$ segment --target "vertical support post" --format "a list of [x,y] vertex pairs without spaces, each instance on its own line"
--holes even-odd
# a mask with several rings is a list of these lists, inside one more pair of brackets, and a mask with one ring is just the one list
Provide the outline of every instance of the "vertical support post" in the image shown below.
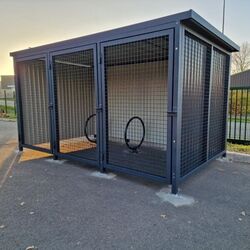
[[102,135],[101,160],[101,171],[105,173],[105,165],[108,161],[108,130],[107,126],[108,122],[108,115],[106,99],[107,99],[106,92],[106,81],[104,72],[105,68],[104,69],[105,65],[104,64],[105,60],[104,56],[105,56],[104,52],[105,48],[100,42],[98,45],[98,57],[100,58],[99,63],[99,68],[98,73],[100,86],[101,86],[100,90],[100,94],[102,106],[103,107],[101,127],[102,129],[101,137]]
[[181,159],[181,134],[182,128],[181,130],[182,124],[182,100],[183,78],[183,60],[184,38],[184,27],[178,22],[176,22],[174,36],[174,52],[173,83],[173,88],[172,92],[173,96],[172,111],[177,112],[177,116],[172,116],[172,131],[171,135],[172,155],[172,162],[171,166],[172,174],[171,178],[172,188],[171,192],[174,194],[178,194],[178,186],[180,177]]
[[214,49],[212,45],[211,48],[211,53],[210,68],[210,72],[209,89],[209,95],[208,99],[209,97],[208,104],[208,118],[207,123],[208,121],[207,132],[207,157],[206,162],[209,158],[209,146],[210,130],[210,118],[211,102],[211,97],[213,81],[213,63]]
[[167,126],[167,144],[166,157],[167,161],[166,170],[167,182],[171,184],[172,176],[172,142],[173,116],[177,117],[176,116],[176,112],[173,111],[173,93],[174,83],[173,78],[174,58],[174,50],[175,46],[174,41],[174,33],[173,31],[169,34],[168,49],[168,67],[167,92],[168,96],[167,97]]
[[102,144],[102,130],[103,132],[102,126],[102,122],[101,124],[103,113],[103,108],[101,90],[101,81],[100,70],[102,61],[101,60],[100,47],[95,44],[93,48],[93,53],[94,61],[93,59],[94,67],[94,95],[96,96],[95,100],[96,100],[95,106],[96,104],[96,124],[97,144],[97,148],[98,156],[97,154],[98,168],[99,166],[101,172],[104,172],[103,164],[102,149],[103,151]]
[[50,135],[51,141],[51,149],[53,154],[53,158],[54,160],[58,160],[58,156],[57,154],[59,150],[58,141],[59,140],[58,137],[57,133],[58,131],[56,119],[57,119],[57,111],[56,113],[57,108],[56,97],[56,93],[55,89],[53,71],[52,61],[52,57],[49,53],[47,56],[47,58],[46,67],[48,76],[48,80],[49,98],[49,106],[51,107],[49,113],[50,111],[50,125],[51,137]]
[[18,145],[19,151],[23,151],[23,146],[22,146],[24,139],[23,141],[24,136],[22,118],[22,113],[21,92],[19,78],[19,73],[17,65],[17,63],[14,58],[14,65],[15,83],[16,103],[17,113],[17,118],[18,136]]
[[[228,127],[228,118],[229,102],[229,96],[228,94],[230,90],[230,77],[231,61],[231,57],[228,55],[227,54],[226,61],[226,72],[224,72],[228,74],[225,74],[225,83],[226,85],[226,81],[228,85],[226,91],[227,91],[226,94],[226,110],[224,115],[225,117],[225,152],[223,156],[224,157],[226,157],[227,143]],[[231,120],[230,121],[231,123]]]

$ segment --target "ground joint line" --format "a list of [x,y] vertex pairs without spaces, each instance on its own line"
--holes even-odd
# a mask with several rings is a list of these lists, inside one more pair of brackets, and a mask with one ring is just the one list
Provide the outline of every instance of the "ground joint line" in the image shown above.
[[[0,182],[0,189],[1,189],[7,178],[13,166],[16,161],[17,157],[19,154],[19,152],[17,152],[16,155],[15,155],[7,169],[7,170],[2,179]],[[11,148],[9,155],[6,155],[4,161],[3,159],[0,163],[3,165],[4,163],[8,158],[11,154],[15,148]]]

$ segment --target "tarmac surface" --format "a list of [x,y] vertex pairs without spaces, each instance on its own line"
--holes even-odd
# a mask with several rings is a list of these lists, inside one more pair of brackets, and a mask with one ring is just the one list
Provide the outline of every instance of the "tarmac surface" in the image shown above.
[[29,247],[35,249],[180,249],[250,249],[250,165],[230,162],[226,160],[215,160],[209,166],[190,178],[182,184],[180,194],[194,198],[193,205],[176,207],[168,202],[164,202],[157,193],[167,190],[167,186],[122,174],[109,174],[108,177],[96,173],[97,169],[89,166],[63,160],[55,161],[47,154],[26,150],[22,153],[16,153],[16,130],[15,123],[0,121],[0,225],[0,249],[25,249]]

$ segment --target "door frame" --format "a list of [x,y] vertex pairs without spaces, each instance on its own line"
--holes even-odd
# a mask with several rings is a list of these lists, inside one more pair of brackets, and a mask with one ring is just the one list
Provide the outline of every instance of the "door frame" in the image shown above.
[[[102,122],[103,138],[102,137],[103,144],[102,154],[103,162],[103,169],[110,169],[116,171],[127,173],[138,176],[142,176],[148,178],[166,182],[170,184],[171,182],[171,177],[172,163],[171,159],[172,155],[172,131],[173,125],[172,116],[168,114],[172,113],[173,107],[173,65],[174,59],[173,55],[174,43],[174,29],[166,29],[158,31],[153,31],[148,33],[137,35],[130,37],[119,38],[119,39],[102,42],[100,43],[101,63],[100,72],[101,70],[100,79],[102,94],[103,120]],[[108,163],[107,155],[108,153],[107,145],[108,141],[108,131],[106,125],[108,121],[107,113],[106,94],[105,66],[105,55],[104,53],[105,47],[127,43],[151,38],[155,38],[166,35],[167,35],[169,40],[168,61],[168,87],[167,85],[168,93],[168,103],[166,108],[168,113],[167,118],[167,139],[166,162],[166,176],[158,176],[148,173],[137,170],[126,168],[121,166],[115,165]]]
[[[23,147],[48,153],[52,153],[53,151],[53,138],[52,117],[52,113],[50,107],[49,109],[52,96],[51,94],[50,87],[50,81],[48,69],[49,67],[48,54],[46,53],[41,53],[43,54],[38,54],[31,56],[24,57],[18,58],[14,60],[15,74],[15,82],[16,82],[15,86],[16,92],[17,108],[18,114],[19,114],[17,119],[18,123],[19,141],[19,148],[21,151]],[[48,100],[47,107],[48,105],[49,119],[49,128],[50,132],[49,139],[50,148],[48,149],[37,146],[26,144],[24,140],[24,127],[23,120],[22,99],[22,93],[20,85],[20,77],[19,72],[18,63],[32,61],[32,60],[36,60],[38,59],[44,59],[45,61],[45,72],[47,83],[48,91],[47,89]]]
[[[54,51],[49,53],[50,75],[50,79],[51,91],[53,98],[52,102],[53,106],[52,111],[53,109],[53,117],[52,121],[54,130],[53,137],[53,152],[55,157],[61,157],[88,163],[92,165],[96,165],[100,166],[101,144],[102,142],[100,134],[100,114],[99,110],[100,102],[100,98],[98,78],[98,74],[97,47],[96,43],[93,44],[76,47]],[[58,118],[57,95],[55,90],[56,86],[54,81],[53,62],[53,57],[56,56],[66,54],[83,51],[90,50],[88,49],[93,49],[93,54],[94,76],[94,83],[96,99],[96,126],[97,142],[96,147],[97,153],[96,160],[88,159],[83,157],[79,157],[74,155],[62,153],[60,152],[59,143],[59,127]]]

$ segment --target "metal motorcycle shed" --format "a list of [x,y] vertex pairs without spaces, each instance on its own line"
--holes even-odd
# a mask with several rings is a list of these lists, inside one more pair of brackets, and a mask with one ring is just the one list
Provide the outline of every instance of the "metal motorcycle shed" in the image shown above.
[[95,34],[11,53],[14,59],[18,114],[18,127],[19,149],[25,147],[46,152],[52,153],[55,160],[59,157],[88,163],[99,167],[101,171],[109,169],[155,179],[172,185],[172,192],[177,193],[179,183],[214,159],[226,154],[226,126],[230,63],[230,53],[238,51],[239,47],[195,12],[190,10],[178,14]]

